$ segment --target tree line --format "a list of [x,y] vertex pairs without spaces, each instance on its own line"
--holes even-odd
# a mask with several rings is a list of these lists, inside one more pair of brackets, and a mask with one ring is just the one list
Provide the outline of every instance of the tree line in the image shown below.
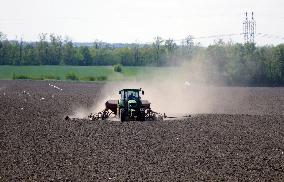
[[185,62],[189,62],[197,60],[208,67],[215,67],[214,71],[218,73],[227,83],[232,85],[239,84],[272,85],[284,85],[284,44],[264,46],[257,46],[252,43],[242,44],[238,43],[226,42],[219,40],[207,47],[203,47],[198,44],[195,44],[191,36],[186,37],[181,44],[176,44],[173,39],[167,39],[165,40],[160,37],[156,37],[152,44],[140,44],[136,43],[119,46],[112,44],[96,41],[90,46],[79,46],[67,38],[64,39],[60,36],[52,34],[40,34],[38,42],[28,42],[8,40],[4,34],[0,32],[0,65],[79,65],[83,66],[96,65],[113,65],[120,64],[124,66],[178,66]]

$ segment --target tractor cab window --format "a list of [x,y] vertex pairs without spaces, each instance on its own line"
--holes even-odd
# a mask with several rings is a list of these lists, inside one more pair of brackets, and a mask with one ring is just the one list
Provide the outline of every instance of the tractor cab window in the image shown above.
[[125,98],[128,98],[126,99],[131,100],[139,98],[139,92],[135,91],[128,91],[126,92],[125,93]]
[[124,91],[122,90],[120,91],[121,97],[121,98],[123,101],[125,97],[124,96]]

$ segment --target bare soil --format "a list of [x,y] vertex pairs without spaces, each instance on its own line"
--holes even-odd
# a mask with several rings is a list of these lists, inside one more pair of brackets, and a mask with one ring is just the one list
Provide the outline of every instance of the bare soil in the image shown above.
[[[194,115],[190,118],[184,119],[149,122],[134,122],[100,121],[96,122],[80,119],[65,121],[63,117],[70,113],[78,106],[90,107],[100,96],[104,84],[37,81],[0,81],[0,181],[140,181],[260,181],[284,181],[284,88],[249,88],[229,87],[215,88],[215,98],[214,112]],[[51,86],[55,84],[58,88]]]

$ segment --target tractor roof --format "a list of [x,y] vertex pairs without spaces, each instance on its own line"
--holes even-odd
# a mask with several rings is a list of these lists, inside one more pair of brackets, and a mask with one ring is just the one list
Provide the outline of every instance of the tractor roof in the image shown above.
[[141,87],[140,89],[123,89],[120,91],[141,91]]

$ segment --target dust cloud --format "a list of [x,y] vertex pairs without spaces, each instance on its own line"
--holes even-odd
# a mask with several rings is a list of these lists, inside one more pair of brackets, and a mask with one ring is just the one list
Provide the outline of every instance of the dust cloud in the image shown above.
[[[165,113],[168,115],[182,115],[198,113],[209,113],[213,112],[213,101],[214,85],[219,85],[223,82],[215,75],[209,74],[216,71],[211,68],[207,68],[200,60],[196,59],[189,63],[185,63],[180,66],[175,68],[174,71],[169,71],[166,75],[152,74],[150,78],[141,79],[134,81],[110,83],[106,84],[101,92],[100,100],[94,104],[94,106],[91,110],[92,114],[104,109],[104,105],[107,100],[115,99],[119,99],[118,91],[125,88],[142,88],[145,92],[141,99],[151,101],[151,109],[160,113]],[[143,74],[136,77],[143,77],[146,73],[140,73]]]
[[75,116],[81,118],[87,115],[101,111],[105,108],[105,102],[108,100],[118,100],[120,96],[119,97],[118,91],[126,88],[141,88],[145,91],[145,95],[142,95],[142,99],[150,101],[152,110],[160,113],[164,113],[169,116],[174,115],[174,116],[181,115],[205,113],[221,113],[226,110],[228,104],[220,105],[218,106],[218,110],[216,110],[216,102],[223,102],[215,99],[219,91],[219,86],[225,85],[221,78],[220,74],[218,74],[218,70],[214,67],[208,67],[205,61],[198,59],[194,59],[189,63],[185,63],[180,66],[173,69],[166,74],[161,75],[160,72],[152,73],[145,78],[143,79],[148,73],[142,73],[136,77],[140,79],[132,81],[124,81],[105,84],[101,91],[101,94],[98,99],[91,108],[80,108],[76,110]]

